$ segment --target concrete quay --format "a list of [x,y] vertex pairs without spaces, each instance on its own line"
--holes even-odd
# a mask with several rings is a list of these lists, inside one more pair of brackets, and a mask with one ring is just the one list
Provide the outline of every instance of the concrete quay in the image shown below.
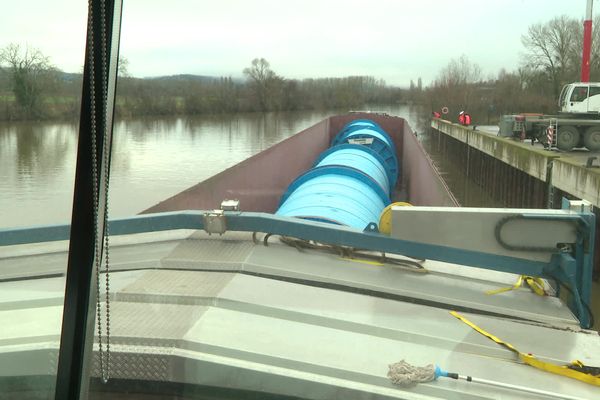
[[[499,137],[493,127],[464,126],[441,119],[433,119],[430,126],[436,131],[447,136],[491,157],[546,184],[547,188],[546,198],[547,202],[553,203],[554,199],[548,199],[555,188],[572,196],[589,201],[596,207],[600,207],[600,152],[591,152],[585,149],[578,149],[568,152],[562,152],[545,150],[541,144],[531,145],[530,141],[519,141],[511,138]],[[587,162],[591,157],[597,157],[589,167]],[[466,155],[471,158],[471,154]]]

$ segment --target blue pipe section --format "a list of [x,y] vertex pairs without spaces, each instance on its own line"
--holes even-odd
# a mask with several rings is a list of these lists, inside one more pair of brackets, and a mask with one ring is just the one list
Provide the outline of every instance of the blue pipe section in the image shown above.
[[373,128],[375,129],[382,130],[382,129],[378,124],[371,120],[365,119],[358,119],[350,122],[344,126],[340,132],[343,132],[347,130],[352,129],[359,127]]
[[389,179],[391,172],[386,166],[385,160],[376,152],[370,148],[362,145],[352,144],[343,144],[329,148],[319,156],[313,167],[332,165],[339,165],[357,169],[374,179],[389,197],[391,190]]
[[394,144],[389,135],[374,122],[369,120],[355,120],[345,126],[336,136],[331,147],[318,157],[312,168],[294,180],[282,197],[276,214],[347,226],[363,230],[370,224],[378,223],[381,212],[390,202],[390,196],[397,180],[398,166]]
[[390,137],[379,125],[372,121],[368,120],[355,120],[346,125],[335,137],[332,142],[332,146],[347,143],[353,143],[367,146],[376,152],[384,159],[386,167],[389,172],[390,187],[394,188],[399,175],[399,165],[393,140]]
[[354,227],[362,230],[371,222],[378,222],[380,213],[389,202],[389,198],[383,193],[376,190],[377,184],[372,181],[358,170],[351,168],[334,166],[312,169],[304,174],[293,183],[284,196],[277,214]]

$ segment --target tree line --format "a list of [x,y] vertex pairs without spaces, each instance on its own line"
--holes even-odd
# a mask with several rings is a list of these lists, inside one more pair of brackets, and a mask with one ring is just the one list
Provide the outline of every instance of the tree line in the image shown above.
[[117,112],[123,116],[181,114],[211,114],[241,112],[290,111],[299,110],[340,108],[347,109],[360,107],[368,103],[386,103],[401,101],[403,90],[385,85],[384,81],[365,76],[295,80],[282,78],[272,70],[267,60],[261,58],[252,60],[251,65],[243,70],[245,79],[235,79],[230,77],[214,78],[209,77],[177,76],[155,79],[124,78],[119,81],[117,105]]
[[[384,81],[368,76],[355,76],[340,78],[305,79],[301,80],[284,78],[271,69],[269,62],[263,58],[254,59],[243,71],[245,79],[235,79],[231,77],[209,77],[190,75],[180,75],[156,78],[136,78],[128,75],[128,59],[120,58],[119,63],[119,79],[117,88],[116,117],[130,117],[148,115],[209,114],[243,112],[289,111],[316,109],[346,109],[359,108],[369,103],[394,103],[402,100],[403,89],[387,86]],[[69,118],[76,117],[79,111],[82,81],[82,75],[65,73],[52,66],[49,59],[38,50],[11,44],[0,50],[0,120]]]
[[[566,16],[558,16],[547,22],[531,25],[521,39],[524,50],[518,68],[512,71],[501,69],[496,76],[483,77],[481,68],[464,55],[451,61],[439,71],[437,78],[430,86],[421,90],[416,86],[411,89],[409,95],[417,99],[433,111],[448,107],[450,111],[448,119],[455,120],[459,111],[464,110],[473,115],[476,124],[495,123],[501,115],[522,112],[555,113],[558,109],[558,99],[562,86],[568,83],[580,81],[583,29],[582,21]],[[600,81],[600,17],[595,17],[593,23],[594,28],[593,33],[590,69],[590,81]]]
[[[583,31],[582,21],[565,16],[558,16],[547,22],[531,25],[522,36],[523,51],[520,65],[513,71],[502,69],[494,76],[483,77],[480,67],[464,55],[452,60],[440,70],[435,80],[425,88],[420,78],[407,89],[386,85],[384,81],[368,76],[357,76],[341,78],[288,79],[276,73],[265,58],[256,58],[243,71],[243,79],[228,77],[206,77],[187,75],[142,79],[129,76],[127,59],[120,59],[116,111],[118,117],[131,117],[145,115],[210,114],[241,112],[287,111],[317,109],[335,109],[346,110],[362,107],[366,104],[419,103],[432,111],[448,107],[450,111],[449,119],[454,119],[460,110],[468,111],[477,123],[494,123],[500,115],[521,112],[551,113],[557,111],[557,100],[562,85],[579,80]],[[52,66],[51,61],[38,50],[11,44],[0,50],[0,120],[59,118],[76,117],[79,113],[82,79],[81,74],[67,74]],[[600,81],[600,17],[594,19],[593,43],[591,62],[591,81]]]

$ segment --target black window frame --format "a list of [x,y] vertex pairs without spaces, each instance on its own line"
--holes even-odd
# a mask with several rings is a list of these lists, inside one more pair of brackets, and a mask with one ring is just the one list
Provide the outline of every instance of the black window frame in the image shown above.
[[[89,0],[89,9],[93,18],[88,19],[78,143],[72,214],[63,314],[56,380],[55,399],[74,400],[87,397],[93,348],[96,296],[94,266],[96,241],[100,235],[99,246],[100,257],[102,253],[102,234],[97,235],[95,231],[95,217],[104,215],[106,205],[102,202],[105,187],[104,182],[109,178],[102,173],[105,143],[108,154],[106,160],[110,160],[117,73],[122,7],[122,0]],[[93,160],[96,160],[96,180],[98,201],[97,215],[94,211],[94,185]],[[92,120],[96,128],[96,154],[92,154]],[[101,48],[103,32],[106,36],[106,57],[104,63]],[[96,232],[104,232],[103,218],[99,217]],[[93,81],[94,91],[90,90]],[[91,104],[96,105],[92,112]]]

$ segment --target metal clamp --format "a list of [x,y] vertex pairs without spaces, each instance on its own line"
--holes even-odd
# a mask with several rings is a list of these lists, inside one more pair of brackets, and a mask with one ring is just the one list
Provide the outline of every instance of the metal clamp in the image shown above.
[[221,202],[221,210],[226,211],[240,211],[240,201],[236,199],[230,200],[232,199],[226,199]]
[[214,211],[207,212],[203,214],[203,226],[205,231],[210,235],[213,233],[217,233],[221,235],[226,232],[227,228],[226,223],[226,219],[223,210],[212,210]]

